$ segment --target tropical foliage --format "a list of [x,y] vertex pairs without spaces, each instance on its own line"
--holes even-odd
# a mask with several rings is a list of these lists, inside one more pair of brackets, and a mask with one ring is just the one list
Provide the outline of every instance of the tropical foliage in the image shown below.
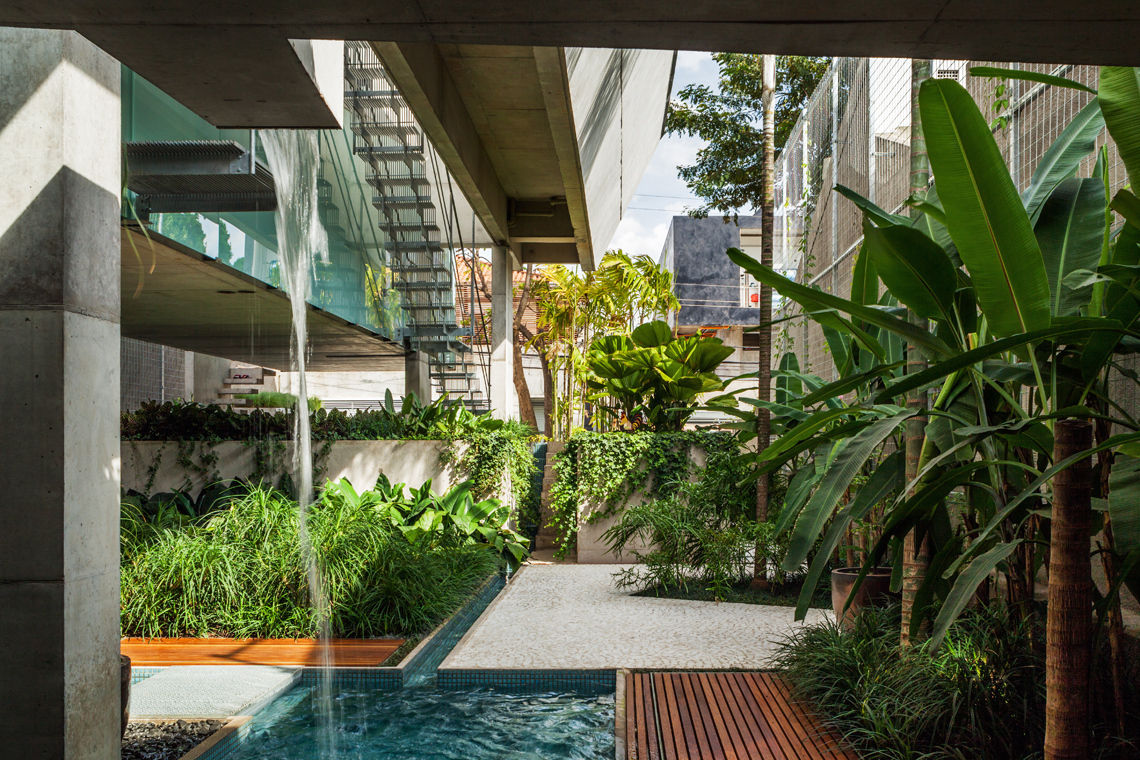
[[[1108,508],[1094,514],[1093,529],[1106,527],[1098,554],[1110,576],[1110,594],[1096,600],[1099,614],[1113,616],[1117,584],[1139,581],[1140,519],[1132,489],[1140,426],[1132,411],[1115,401],[1113,387],[1137,381],[1119,359],[1136,350],[1140,309],[1140,230],[1131,214],[1137,198],[1125,189],[1110,197],[1106,151],[1094,148],[1105,125],[1134,182],[1140,175],[1140,80],[1135,69],[1102,68],[1097,97],[1079,113],[1043,156],[1025,192],[1019,194],[986,123],[967,91],[952,80],[928,80],[921,85],[919,106],[935,183],[912,198],[913,217],[891,214],[846,188],[836,188],[863,210],[864,239],[847,299],[784,278],[735,250],[729,256],[822,325],[840,378],[779,408],[791,422],[779,440],[754,458],[761,472],[780,468],[808,452],[828,465],[802,474],[802,497],[790,499],[777,527],[790,537],[785,570],[809,564],[809,586],[848,525],[881,508],[881,535],[867,553],[863,570],[887,559],[895,564],[895,588],[901,580],[904,539],[925,547],[928,565],[917,579],[903,625],[912,636],[931,628],[931,648],[943,643],[968,604],[996,602],[999,592],[1018,622],[1035,619],[1035,580],[1047,559],[1046,545],[1052,532],[1054,558],[1074,545],[1058,544],[1059,476],[1096,456],[1095,469],[1073,476]],[[1053,569],[1050,584],[1092,594],[1085,534],[1075,537],[1084,561]],[[1077,642],[1093,611],[1049,606],[1050,639],[1072,635]],[[906,480],[898,453],[888,467],[881,461],[888,451],[902,451],[900,437],[908,421],[918,434],[914,477]],[[1096,443],[1066,451],[1060,430],[1094,428]],[[1088,683],[1060,681],[1056,687],[1079,693]],[[1071,733],[1078,752],[1084,723]],[[925,369],[905,372],[907,358]],[[1055,86],[1086,87],[1055,78]],[[906,405],[908,392],[921,403]]]
[[733,351],[718,339],[700,336],[674,338],[669,325],[661,320],[639,325],[630,335],[608,335],[596,338],[590,346],[585,358],[590,372],[586,384],[599,415],[607,415],[612,420],[621,414],[631,421],[644,419],[653,431],[679,431],[696,410],[700,395],[722,389],[724,385],[714,371]]
[[[208,514],[195,519],[170,509],[146,509],[129,502],[123,504],[121,539],[121,613],[123,635],[165,636],[316,637],[322,623],[310,595],[301,544],[298,504],[276,490],[255,486],[234,494]],[[408,492],[381,479],[374,490],[358,493],[345,481],[327,484],[321,499],[307,511],[308,533],[327,596],[328,624],[332,635],[360,637],[425,633],[451,612],[506,560],[515,563],[525,554],[521,539],[505,527],[506,511],[496,500],[474,501],[469,484],[461,484],[440,497],[431,493],[430,483]]]
[[[502,429],[504,422],[487,415],[477,415],[460,404],[448,404],[444,397],[426,405],[413,395],[406,397],[398,410],[391,393],[387,391],[382,408],[348,414],[340,410],[315,409],[311,415],[312,435],[315,440],[369,440],[458,438],[477,431],[493,431]],[[125,440],[191,440],[216,441],[258,438],[290,439],[293,435],[292,412],[284,411],[270,413],[257,409],[246,414],[223,406],[179,401],[157,402],[145,402],[139,409],[121,414],[121,437]]]
[[644,320],[666,317],[680,306],[674,295],[672,274],[658,266],[650,257],[641,255],[633,257],[621,251],[611,251],[606,254],[597,270],[583,273],[558,265],[544,268],[542,277],[532,285],[537,317],[536,332],[528,338],[528,346],[540,353],[549,400],[547,434],[554,438],[568,438],[574,427],[582,425],[589,390],[586,383],[589,372],[585,356],[594,339],[601,335],[628,335]]

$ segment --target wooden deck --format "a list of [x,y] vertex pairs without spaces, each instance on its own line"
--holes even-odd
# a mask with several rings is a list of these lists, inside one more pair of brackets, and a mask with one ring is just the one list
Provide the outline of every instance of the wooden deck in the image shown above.
[[[280,665],[318,667],[323,665],[321,645],[314,639],[243,639],[123,638],[121,642],[121,652],[131,658],[133,666],[212,665]],[[334,666],[344,667],[368,667],[379,666],[403,643],[403,639],[334,639],[330,642]]]
[[626,680],[625,695],[627,760],[858,760],[858,756],[790,696],[788,686],[778,674],[757,672],[716,672],[670,673],[630,673]]

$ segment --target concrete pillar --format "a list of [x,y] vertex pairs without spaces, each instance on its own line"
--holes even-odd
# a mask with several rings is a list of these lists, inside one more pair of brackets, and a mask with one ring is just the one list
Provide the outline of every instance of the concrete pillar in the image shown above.
[[110,760],[119,757],[119,575],[118,571],[120,280],[120,64],[74,32],[0,28],[0,308],[0,453],[0,745],[4,758]]
[[506,246],[493,246],[492,251],[492,279],[490,367],[490,381],[489,398],[493,416],[502,419],[518,419],[517,401],[513,381],[513,352],[511,343],[514,338],[513,311],[512,254]]
[[432,400],[432,389],[428,357],[426,352],[410,349],[406,355],[405,362],[405,380],[404,393],[405,397],[414,393],[423,404],[430,404]]

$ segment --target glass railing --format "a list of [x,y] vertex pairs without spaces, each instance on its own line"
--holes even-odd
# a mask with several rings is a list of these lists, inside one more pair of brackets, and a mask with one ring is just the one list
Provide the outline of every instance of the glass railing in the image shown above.
[[[392,287],[392,275],[385,251],[378,210],[372,204],[372,191],[364,179],[369,167],[353,155],[351,134],[345,130],[327,130],[320,132],[321,172],[319,209],[330,240],[327,261],[316,261],[312,269],[312,304],[341,318],[396,341],[403,338],[405,319],[399,292]],[[273,211],[210,213],[150,213],[145,221],[149,230],[274,287],[281,287]],[[265,158],[252,131],[217,129],[125,66],[122,71],[122,133],[124,142],[204,140],[234,141],[247,150],[252,140],[262,164]],[[123,206],[125,216],[134,217],[132,194],[127,190]]]

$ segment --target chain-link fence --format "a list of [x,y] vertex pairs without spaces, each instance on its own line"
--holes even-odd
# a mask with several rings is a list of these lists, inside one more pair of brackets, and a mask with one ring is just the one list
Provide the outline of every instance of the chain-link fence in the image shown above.
[[[774,220],[774,267],[786,275],[830,293],[848,296],[853,265],[861,240],[861,214],[855,205],[831,190],[837,184],[845,185],[889,211],[903,211],[910,191],[911,59],[836,58],[777,157]],[[1098,70],[1094,66],[1005,64],[992,62],[934,60],[931,64],[931,76],[956,79],[965,86],[993,125],[995,138],[1020,190],[1026,187],[1043,153],[1092,96],[1081,91],[1030,82],[973,77],[967,73],[972,66],[987,65],[1027,69],[1073,79],[1096,89]],[[775,355],[794,350],[802,367],[828,380],[836,375],[820,328],[805,320],[782,323],[775,341]],[[1125,169],[1110,141],[1108,145],[1109,176],[1113,192],[1126,182]],[[792,313],[790,305],[776,302],[777,317]],[[1091,157],[1081,171],[1088,174],[1094,161]],[[1099,145],[1108,138],[1102,133]]]

